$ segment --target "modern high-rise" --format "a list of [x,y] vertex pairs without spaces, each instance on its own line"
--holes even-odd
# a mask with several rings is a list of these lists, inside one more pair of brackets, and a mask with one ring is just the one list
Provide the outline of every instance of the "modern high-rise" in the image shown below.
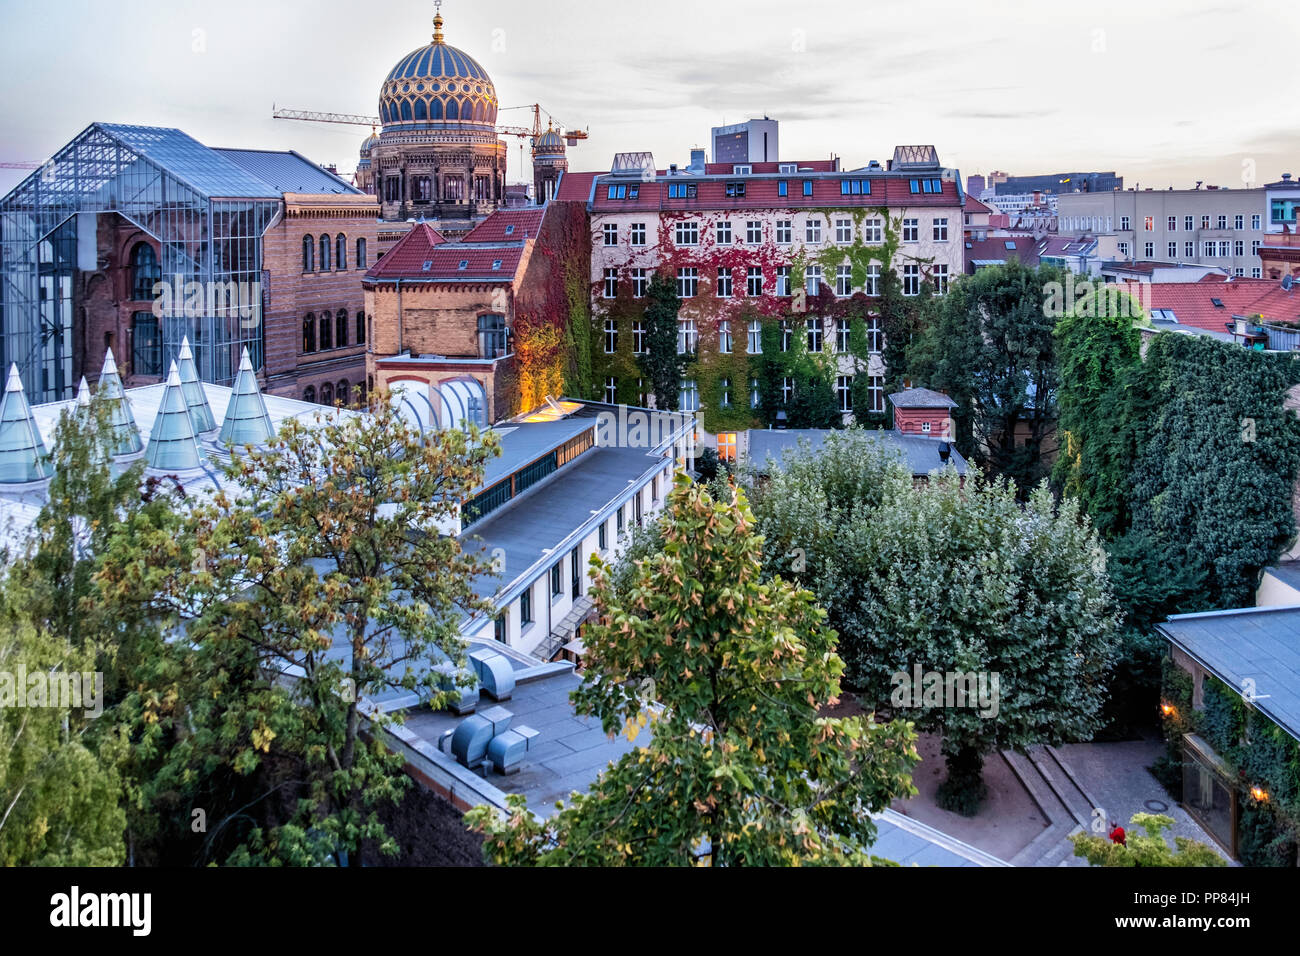
[[778,141],[778,122],[765,117],[761,119],[751,119],[744,123],[711,128],[712,156],[715,163],[777,162],[779,158]]

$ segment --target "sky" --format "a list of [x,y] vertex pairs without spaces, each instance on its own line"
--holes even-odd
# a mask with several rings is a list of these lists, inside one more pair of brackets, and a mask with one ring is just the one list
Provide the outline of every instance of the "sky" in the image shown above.
[[[1095,2],[1028,0],[706,0],[668,4],[615,0],[445,0],[445,40],[476,58],[490,73],[504,108],[539,102],[558,123],[590,130],[590,138],[568,151],[571,170],[607,170],[615,152],[650,150],[660,167],[688,162],[691,146],[707,146],[710,127],[766,115],[780,121],[781,159],[804,160],[839,155],[847,169],[890,158],[896,144],[934,144],[943,163],[965,175],[1001,170],[1014,174],[1116,170],[1130,187],[1189,188],[1198,180],[1231,188],[1300,173],[1300,16],[1291,0],[1132,0]],[[179,127],[209,146],[294,150],[350,176],[367,128],[270,119],[273,106],[375,115],[380,83],[400,57],[430,41],[433,2],[426,0],[0,0],[0,161],[42,161],[95,120]],[[520,139],[509,138],[509,181],[532,180]],[[530,112],[511,108],[498,116],[502,124],[530,125]],[[0,168],[0,195],[28,174]]]

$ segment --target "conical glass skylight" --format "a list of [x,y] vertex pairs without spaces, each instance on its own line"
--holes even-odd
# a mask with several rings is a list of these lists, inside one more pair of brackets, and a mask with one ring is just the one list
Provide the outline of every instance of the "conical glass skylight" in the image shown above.
[[151,433],[146,453],[146,460],[151,467],[164,470],[185,470],[198,468],[200,464],[200,453],[190,412],[187,407],[176,364],[173,360]]
[[12,364],[3,396],[0,400],[0,483],[10,484],[32,482],[50,477],[52,472],[45,446],[26,399],[17,365]]
[[272,437],[273,429],[257,380],[247,348],[242,353],[238,372],[225,413],[219,438],[222,443],[231,442],[237,445],[254,445],[264,443]]
[[106,354],[97,389],[98,398],[110,405],[111,453],[116,456],[138,454],[143,448],[142,439],[119,375],[111,348]]
[[194,430],[199,434],[216,428],[216,422],[207,400],[206,393],[200,381],[188,338],[184,337],[177,361],[179,380],[190,414],[193,420]]

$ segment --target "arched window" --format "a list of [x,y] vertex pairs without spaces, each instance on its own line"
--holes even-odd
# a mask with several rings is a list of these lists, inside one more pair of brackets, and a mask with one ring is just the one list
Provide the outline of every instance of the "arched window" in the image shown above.
[[329,405],[333,405],[333,388],[330,382],[326,382],[321,385],[320,392],[320,404]]
[[330,271],[330,247],[331,241],[329,235],[322,235],[319,240],[320,254],[320,271]]
[[154,249],[146,242],[139,242],[133,248],[131,254],[131,265],[132,299],[136,301],[148,301],[154,298],[154,284],[161,281],[161,269]]
[[341,309],[337,311],[335,318],[335,346],[341,348],[347,346],[348,330],[348,314],[346,309]]
[[302,333],[303,337],[302,350],[304,354],[316,351],[316,334],[315,330],[316,326],[314,313],[308,312],[303,320]]
[[336,236],[335,267],[338,270],[347,270],[347,245],[345,235],[341,233]]
[[348,379],[340,379],[336,388],[336,398],[340,404],[347,405],[351,404],[352,400]]
[[319,346],[321,350],[327,350],[332,348],[332,318],[329,312],[323,312],[320,317],[319,326]]
[[356,336],[355,341],[358,345],[366,343],[366,320],[364,311],[358,311],[356,314],[355,329],[356,327]]
[[303,401],[311,403],[316,403],[316,396],[315,387],[309,386],[304,389],[303,396]]
[[356,239],[356,252],[355,261],[357,269],[363,269],[367,268],[367,250],[365,237]]
[[310,272],[314,271],[314,250],[315,244],[313,238],[309,235],[303,237],[302,243],[303,253],[302,251],[303,260],[302,267],[304,272]]

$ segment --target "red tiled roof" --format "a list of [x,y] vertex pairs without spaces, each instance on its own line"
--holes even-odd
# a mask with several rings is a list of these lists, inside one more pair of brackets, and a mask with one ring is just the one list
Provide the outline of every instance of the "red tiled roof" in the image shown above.
[[559,201],[573,201],[586,203],[591,197],[591,189],[593,180],[598,176],[608,175],[604,172],[571,172],[567,171],[562,174],[555,198]]
[[[922,173],[912,176],[845,172],[841,176],[812,179],[813,196],[804,196],[798,181],[790,184],[786,196],[779,196],[778,179],[745,178],[746,192],[745,197],[735,198],[725,196],[727,180],[684,176],[639,183],[637,199],[608,199],[605,183],[598,183],[593,199],[593,210],[602,212],[647,210],[684,211],[711,209],[757,209],[901,206],[955,206],[958,202],[957,183],[942,179],[942,193],[911,193],[909,179],[939,179],[937,174]],[[841,193],[840,180],[870,180],[872,192],[867,195],[845,195]],[[668,182],[696,185],[697,198],[668,198]]]
[[[1221,332],[1237,316],[1250,318],[1260,314],[1265,320],[1300,321],[1300,289],[1285,291],[1276,280],[1235,277],[1226,281],[1221,277],[1207,276],[1195,283],[1140,283],[1131,279],[1125,283],[1127,291],[1149,309],[1171,310],[1179,323],[1197,328]],[[1223,306],[1215,306],[1213,299],[1218,299]]]
[[1041,241],[1032,237],[1000,236],[980,240],[974,239],[965,241],[965,261],[969,267],[975,260],[987,261],[991,260],[1007,262],[1013,260],[1017,260],[1029,268],[1036,268],[1039,264],[1038,248]]
[[541,207],[500,210],[490,215],[463,238],[467,242],[507,242],[521,240],[525,238],[537,238],[544,211]]
[[430,259],[430,251],[447,241],[438,231],[426,223],[418,223],[368,270],[365,277],[378,279],[404,277],[411,272],[420,272],[423,262]]
[[964,212],[968,213],[983,214],[994,214],[994,210],[975,197],[967,194],[964,208]]

